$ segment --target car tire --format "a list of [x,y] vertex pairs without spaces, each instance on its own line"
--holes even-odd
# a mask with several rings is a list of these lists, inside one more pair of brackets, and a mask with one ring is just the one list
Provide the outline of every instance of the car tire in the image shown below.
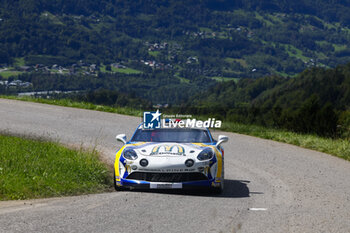
[[220,186],[218,187],[213,187],[212,189],[212,193],[217,194],[222,194],[224,190],[224,164],[223,162],[222,168],[221,179]]
[[117,185],[116,180],[115,171],[114,173],[114,187],[116,191],[123,191],[126,189],[122,187]]

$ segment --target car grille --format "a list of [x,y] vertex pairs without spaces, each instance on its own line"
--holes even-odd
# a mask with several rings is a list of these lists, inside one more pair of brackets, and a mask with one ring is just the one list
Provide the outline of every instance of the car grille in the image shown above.
[[141,172],[132,172],[126,179],[140,180],[152,182],[180,182],[199,181],[208,180],[208,179],[204,174],[196,172],[197,173],[161,173]]

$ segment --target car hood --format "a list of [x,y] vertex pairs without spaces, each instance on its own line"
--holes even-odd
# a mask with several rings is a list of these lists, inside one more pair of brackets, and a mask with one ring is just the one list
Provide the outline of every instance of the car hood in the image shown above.
[[153,156],[157,157],[161,156],[162,157],[167,156],[165,157],[182,156],[194,156],[199,154],[203,149],[208,148],[213,148],[212,146],[201,143],[160,143],[148,142],[148,143],[131,144],[130,146],[135,150],[137,154],[141,154],[145,156]]

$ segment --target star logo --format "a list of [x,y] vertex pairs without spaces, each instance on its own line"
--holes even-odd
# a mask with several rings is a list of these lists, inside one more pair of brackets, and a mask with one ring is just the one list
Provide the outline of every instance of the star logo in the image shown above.
[[157,119],[159,119],[157,118],[161,116],[161,112],[160,114],[158,109],[155,113],[151,113],[151,114],[153,117],[151,121],[152,122]]
[[158,109],[156,112],[144,112],[143,123],[143,129],[150,129],[161,128],[161,114]]

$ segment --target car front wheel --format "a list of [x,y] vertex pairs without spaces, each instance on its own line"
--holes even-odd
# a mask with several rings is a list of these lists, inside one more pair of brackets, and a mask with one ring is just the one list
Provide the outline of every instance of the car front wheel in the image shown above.
[[126,189],[121,186],[118,186],[116,182],[116,178],[115,173],[114,171],[114,187],[116,191],[122,191]]
[[219,194],[223,193],[224,189],[224,163],[222,167],[221,179],[220,186],[218,187],[214,187],[212,188],[212,192],[215,194]]

